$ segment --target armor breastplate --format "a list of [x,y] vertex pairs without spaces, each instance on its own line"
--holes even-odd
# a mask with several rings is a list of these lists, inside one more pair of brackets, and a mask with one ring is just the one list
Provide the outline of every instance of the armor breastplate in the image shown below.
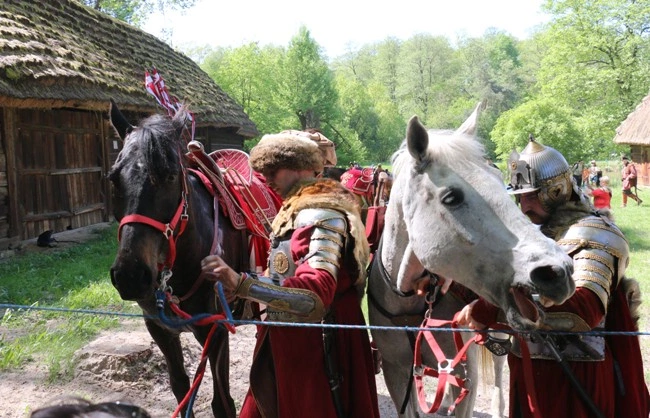
[[[563,359],[567,361],[602,361],[605,357],[605,338],[601,335],[575,335],[575,342],[568,339],[562,343],[556,344],[558,347]],[[548,345],[540,341],[535,341],[528,335],[521,336],[528,346],[531,359],[557,360]],[[513,354],[520,358],[522,357],[521,348],[519,340],[515,338],[511,350]],[[604,331],[604,320],[600,325],[592,330],[596,331]]]
[[[295,276],[297,266],[306,261],[312,268],[326,270],[336,279],[338,275],[338,271],[344,239],[346,235],[346,222],[343,214],[335,210],[318,208],[309,208],[299,211],[293,223],[293,228],[284,233],[281,237],[272,237],[271,249],[269,259],[269,275],[274,284],[282,286],[286,278]],[[314,226],[309,246],[308,254],[296,262],[293,258],[291,250],[291,237],[295,230],[307,226]],[[273,306],[267,306],[267,316],[269,320],[288,322],[297,320],[293,314]],[[284,289],[290,293],[292,289]]]
[[291,232],[283,238],[272,237],[272,239],[269,260],[269,270],[270,276],[273,280],[278,282],[277,284],[282,285],[285,278],[294,276],[297,267],[291,255],[290,244]]

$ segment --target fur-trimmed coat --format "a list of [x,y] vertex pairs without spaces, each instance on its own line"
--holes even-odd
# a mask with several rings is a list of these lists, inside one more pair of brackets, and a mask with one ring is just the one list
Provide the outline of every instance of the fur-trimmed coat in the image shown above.
[[[650,411],[650,395],[644,378],[643,365],[638,336],[606,335],[605,359],[601,361],[568,361],[571,371],[606,418],[630,417],[635,418],[648,418]],[[595,328],[605,318],[605,331],[636,331],[635,317],[630,307],[638,299],[633,280],[624,277],[619,284],[616,278],[624,274],[625,265],[616,265],[609,294],[607,313],[603,309],[603,304],[594,292],[584,287],[577,287],[575,294],[563,304],[547,308],[548,312],[566,312],[579,316],[591,328]],[[559,418],[591,418],[593,414],[582,401],[559,364],[553,360],[532,359],[532,368],[535,392],[541,416]],[[610,222],[607,218],[609,210],[595,211],[581,193],[580,199],[571,201],[554,210],[552,218],[540,228],[543,233],[557,241],[562,238],[569,228],[580,220],[595,214]],[[531,388],[527,388],[524,377],[524,362],[514,354],[509,354],[508,359],[510,370],[510,417],[533,418],[528,406],[528,398]],[[472,311],[474,319],[485,324],[493,324],[499,315],[497,308],[480,299]],[[627,259],[618,264],[626,264]]]
[[[336,181],[325,179],[300,184],[285,201],[272,226],[275,237],[291,233],[290,244],[291,254],[297,266],[295,276],[284,279],[283,287],[309,289],[318,295],[326,307],[331,309],[336,324],[365,325],[360,305],[359,289],[365,284],[365,272],[369,252],[363,226],[359,218],[359,209],[353,196]],[[250,388],[243,405],[240,417],[289,418],[301,417],[336,418],[325,366],[322,330],[318,328],[296,327],[260,326],[250,376]],[[368,331],[361,329],[336,329],[336,337],[338,365],[341,378],[341,395],[345,416],[379,418],[379,413],[374,370]],[[313,225],[294,229],[294,222],[299,211],[308,208],[325,208],[337,210],[345,214],[348,222],[348,242],[342,255],[338,277],[334,277],[327,271],[313,268],[307,263],[296,262],[308,254]]]

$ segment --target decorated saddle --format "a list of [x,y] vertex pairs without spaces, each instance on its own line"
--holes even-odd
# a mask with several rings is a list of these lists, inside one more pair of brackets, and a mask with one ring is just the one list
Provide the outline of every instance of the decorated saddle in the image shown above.
[[356,169],[358,168],[351,168],[342,174],[340,180],[344,187],[356,194],[365,198],[366,203],[371,203],[373,200],[373,183],[374,173],[372,168]]
[[202,180],[207,189],[211,192],[224,214],[231,222],[234,228],[241,230],[245,229],[252,235],[251,244],[255,251],[258,266],[265,266],[271,225],[282,204],[282,198],[269,188],[261,174],[253,171],[249,164],[249,156],[244,151],[233,149],[227,149],[215,151],[209,154],[205,153],[203,146],[199,141],[191,141],[188,145],[188,151],[187,156],[191,163],[190,171]]

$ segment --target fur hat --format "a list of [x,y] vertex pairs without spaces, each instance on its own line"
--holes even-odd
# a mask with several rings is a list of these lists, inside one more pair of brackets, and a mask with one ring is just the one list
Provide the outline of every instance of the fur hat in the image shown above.
[[[250,165],[256,171],[262,173],[275,171],[282,168],[286,168],[294,170],[312,170],[316,172],[322,172],[325,163],[331,164],[331,156],[327,159],[328,153],[322,150],[333,150],[333,143],[320,134],[315,134],[302,131],[287,130],[276,134],[270,134],[264,135],[257,145],[252,148],[250,155]],[[323,149],[319,146],[322,141]]]

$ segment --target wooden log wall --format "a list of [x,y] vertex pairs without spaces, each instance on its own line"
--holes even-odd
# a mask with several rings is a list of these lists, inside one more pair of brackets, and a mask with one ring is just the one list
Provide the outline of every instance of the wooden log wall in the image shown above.
[[7,169],[6,141],[4,117],[3,112],[0,112],[0,249],[2,249],[4,243],[5,248],[10,242],[11,238],[9,228],[9,197]]
[[631,157],[637,169],[638,185],[641,186],[650,186],[650,165],[649,156],[650,146],[646,146],[633,145],[631,148]]
[[14,138],[6,138],[13,144],[7,149],[12,149],[12,154],[7,153],[8,160],[14,167],[8,176],[15,178],[15,187],[9,181],[10,213],[15,213],[16,224],[12,221],[10,229],[22,239],[33,238],[48,229],[58,232],[106,221],[108,217],[106,207],[106,184],[105,175],[108,162],[105,144],[105,125],[100,112],[70,110],[6,109],[4,113],[13,121],[7,126]]

